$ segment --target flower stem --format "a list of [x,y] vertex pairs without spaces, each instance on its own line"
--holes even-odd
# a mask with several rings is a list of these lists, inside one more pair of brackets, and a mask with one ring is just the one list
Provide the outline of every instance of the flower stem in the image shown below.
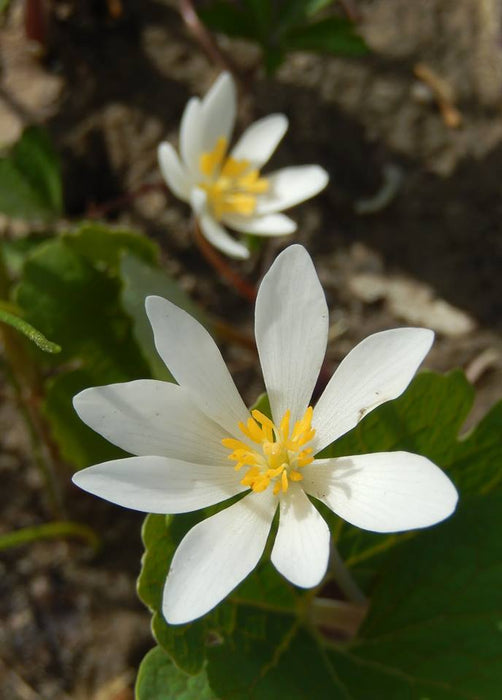
[[331,554],[331,569],[335,582],[350,602],[363,606],[367,605],[367,598],[361,590],[343,561],[334,543],[332,543]]
[[257,353],[256,343],[253,337],[240,332],[239,330],[219,319],[215,318],[210,318],[211,325],[215,330],[219,337],[225,340],[239,345],[247,349],[256,355]]
[[249,301],[254,302],[256,298],[256,288],[232,269],[203,236],[196,220],[194,226],[196,242],[200,250],[210,265],[217,271],[219,275],[229,283],[238,293]]
[[186,26],[207,56],[213,63],[223,69],[230,71],[240,84],[240,77],[235,65],[229,56],[219,47],[211,33],[200,19],[194,7],[192,0],[180,0],[179,5],[180,14]]
[[57,522],[47,523],[19,529],[11,532],[5,533],[0,535],[0,551],[20,546],[44,539],[56,539],[69,537],[83,540],[97,552],[101,545],[100,540],[96,534],[91,528],[84,524],[72,521],[55,521]]
[[342,637],[352,639],[356,634],[367,612],[367,604],[363,605],[344,601],[340,601],[329,598],[316,597],[312,599],[309,609],[309,620],[316,627],[332,633],[337,637]]
[[168,189],[164,182],[160,181],[149,183],[144,183],[134,190],[123,194],[110,201],[100,204],[92,204],[87,208],[86,217],[92,219],[100,219],[104,218],[110,213],[128,206],[136,199],[147,193],[154,191],[162,191],[168,194]]

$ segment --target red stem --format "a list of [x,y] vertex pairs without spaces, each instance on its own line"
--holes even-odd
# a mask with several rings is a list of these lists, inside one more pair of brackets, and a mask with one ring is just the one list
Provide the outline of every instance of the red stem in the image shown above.
[[110,201],[100,205],[91,204],[88,206],[87,215],[88,218],[103,218],[111,212],[129,205],[137,198],[151,191],[163,191],[168,192],[165,182],[160,181],[152,183],[145,183],[141,185],[135,190],[124,194]]
[[210,31],[201,21],[194,7],[192,0],[180,0],[179,5],[179,10],[185,25],[211,61],[222,68],[231,72],[235,78],[237,82],[241,82],[236,66],[232,60],[226,53],[221,50]]
[[255,301],[257,292],[255,287],[234,271],[203,236],[197,223],[195,220],[195,240],[201,252],[209,263],[218,273],[220,277],[224,279],[242,296],[252,303]]

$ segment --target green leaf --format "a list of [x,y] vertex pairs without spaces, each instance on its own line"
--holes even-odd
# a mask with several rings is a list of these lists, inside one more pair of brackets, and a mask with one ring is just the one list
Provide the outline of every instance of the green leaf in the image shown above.
[[249,22],[249,17],[245,10],[228,2],[221,0],[222,1],[211,2],[209,6],[201,9],[199,13],[201,20],[214,31],[224,33],[232,37],[239,37],[247,39],[255,39],[257,38],[253,22]]
[[37,234],[25,236],[20,238],[5,238],[0,240],[0,254],[2,255],[10,277],[18,280],[21,274],[27,257],[37,248],[43,243],[52,238],[52,236],[44,235]]
[[23,133],[22,137],[7,156],[0,159],[0,212],[12,217],[31,220],[52,221],[62,214],[62,187],[59,163],[46,132],[38,127],[29,127]]
[[95,373],[81,369],[62,373],[47,381],[45,400],[43,406],[43,410],[48,419],[52,429],[52,435],[59,447],[62,457],[79,469],[96,463],[125,457],[129,455],[113,445],[96,432],[88,427],[78,416],[73,407],[72,401],[74,396],[81,391],[92,386],[106,383],[105,379],[97,378]]
[[211,687],[218,697],[264,700],[286,697],[296,700],[308,700],[312,697],[359,700],[371,698],[449,700],[489,700],[498,698],[502,681],[502,668],[500,664],[500,616],[502,612],[502,563],[500,559],[499,534],[502,526],[502,494],[474,498],[464,504],[453,518],[438,527],[422,532],[411,541],[400,544],[387,559],[373,594],[369,614],[356,639],[351,642],[334,642],[336,635],[323,636],[306,623],[285,614],[238,606],[234,628],[223,636],[223,644],[209,648],[207,671]]
[[122,313],[119,302],[119,283],[73,250],[63,238],[41,245],[28,259],[25,266],[23,278],[17,290],[17,301],[26,314],[27,320],[61,345],[63,359],[83,358],[96,376],[106,376],[108,381],[121,381],[139,376],[148,376],[148,370],[133,341],[129,319]]
[[159,646],[148,652],[140,666],[135,689],[136,700],[210,700],[215,697],[209,687],[205,671],[201,671],[196,675],[188,675],[176,667],[169,657]]
[[338,17],[328,17],[319,21],[293,28],[284,36],[284,48],[289,51],[299,50],[306,51],[326,52],[344,56],[361,56],[368,53],[368,48],[361,36],[357,34],[353,24],[349,20]]
[[364,55],[368,50],[364,41],[357,33],[353,24],[345,18],[335,15],[324,16],[316,22],[315,18],[332,3],[332,0],[277,0],[273,3],[268,0],[245,0],[239,3],[219,0],[214,2],[207,3],[200,13],[202,20],[212,29],[233,36],[256,41],[262,48],[265,67],[269,74],[275,72],[284,59],[286,52],[300,50],[319,51],[352,56]]
[[[228,602],[204,617],[186,625],[169,625],[162,616],[162,595],[171,559],[180,541],[188,531],[208,513],[200,512],[172,517],[160,515],[148,515],[143,525],[143,539],[145,550],[142,562],[142,569],[138,582],[138,593],[141,599],[152,611],[152,631],[157,642],[183,671],[192,674],[199,673],[203,667],[207,650],[221,634],[229,633],[235,626],[235,605]],[[297,599],[294,588],[280,576],[267,561],[232,594],[232,600],[240,605],[251,605],[293,615],[296,609]]]
[[50,341],[39,331],[15,313],[6,309],[5,306],[5,302],[0,302],[0,321],[14,328],[32,341],[38,347],[44,352],[53,353],[58,353],[62,350],[60,346]]
[[176,547],[182,537],[195,522],[194,515],[185,516],[179,516],[173,520],[161,515],[150,515],[145,519],[142,533],[145,549],[140,576],[138,580],[138,595],[153,613],[152,630],[155,638],[159,644],[173,659],[178,667],[187,673],[194,674],[199,673],[203,667],[204,663],[207,632],[205,619],[188,624],[172,626],[167,624],[162,615],[162,594],[170,562]]
[[[403,396],[378,408],[330,448],[332,455],[403,449],[426,454],[451,472],[464,488],[459,511],[446,522],[423,532],[386,536],[363,532],[344,524],[340,543],[372,599],[367,619],[355,640],[336,643],[341,630],[326,619],[327,636],[312,626],[313,619],[323,626],[323,618],[309,612],[314,591],[299,591],[276,573],[266,554],[262,563],[215,611],[188,626],[168,626],[161,614],[162,592],[172,556],[183,535],[205,514],[176,516],[167,525],[164,516],[149,516],[145,524],[145,552],[139,590],[142,598],[154,612],[153,630],[159,643],[186,672],[198,673],[207,655],[209,684],[218,697],[269,699],[285,696],[297,700],[324,697],[360,700],[375,697],[440,700],[496,698],[501,678],[495,662],[500,634],[501,592],[497,584],[502,572],[497,542],[502,522],[502,494],[482,495],[489,488],[496,491],[502,458],[500,435],[502,404],[494,407],[475,429],[459,440],[458,433],[473,403],[473,390],[460,371],[444,376],[428,373],[419,374]],[[265,395],[256,404],[266,412]]]
[[[60,374],[48,381],[45,405],[45,410],[50,420],[53,432],[65,457],[79,467],[123,455],[98,435],[84,426],[72,408],[73,394],[86,387],[148,377],[149,370],[134,340],[130,319],[120,305],[120,282],[99,259],[94,265],[88,258],[74,250],[72,245],[64,238],[43,244],[27,257],[22,280],[17,289],[17,301],[24,310],[28,321],[62,346],[61,360],[70,364],[71,372]],[[79,369],[74,371],[76,361]]]
[[421,372],[414,380],[406,392],[396,400],[385,403],[362,420],[355,429],[335,442],[329,449],[331,456],[337,456],[379,451],[405,450],[425,455],[448,472],[464,495],[481,493],[498,487],[502,480],[502,446],[496,435],[502,424],[502,402],[494,406],[481,422],[466,435],[459,437],[459,433],[473,405],[474,391],[462,371],[456,370],[445,375],[441,375],[431,372]]
[[[462,372],[458,370],[444,376],[429,372],[419,373],[403,396],[379,407],[362,420],[355,429],[343,436],[325,451],[326,456],[340,456],[373,452],[403,450],[425,455],[448,473],[460,491],[461,497],[484,492],[500,487],[502,479],[502,445],[499,438],[502,425],[502,403],[495,406],[483,420],[470,433],[459,438],[459,433],[473,404],[474,391]],[[361,584],[370,581],[379,565],[379,557],[402,540],[411,537],[409,533],[386,536],[371,533],[340,523],[341,533],[338,543],[339,550],[350,566],[357,566],[355,571]]]
[[502,563],[500,557],[500,533],[502,526],[502,494],[495,494],[489,497],[476,497],[466,501],[455,516],[439,527],[425,531],[409,542],[399,546],[386,562],[372,596],[372,605],[357,642],[342,656],[332,658],[343,681],[359,688],[354,698],[367,698],[369,693],[378,696],[377,689],[382,687],[382,697],[428,698],[435,700],[462,698],[490,700],[498,698],[502,684],[502,667],[500,663],[500,616],[502,612]]
[[154,344],[153,333],[145,311],[145,298],[150,295],[158,295],[168,300],[183,309],[209,329],[209,324],[201,310],[183,291],[180,287],[168,274],[165,270],[150,265],[130,254],[125,254],[120,264],[120,274],[123,282],[122,295],[122,305],[133,321],[133,329],[136,340],[150,366],[153,377],[172,382],[172,376],[159,356]]
[[312,16],[325,9],[333,4],[333,0],[300,0],[300,4],[303,6],[305,15]]
[[102,265],[112,272],[117,272],[123,254],[128,254],[149,263],[153,264],[157,262],[159,255],[159,247],[146,237],[135,232],[124,229],[117,229],[98,222],[87,222],[80,225],[77,231],[64,234],[64,240],[71,249],[78,253],[92,264]]

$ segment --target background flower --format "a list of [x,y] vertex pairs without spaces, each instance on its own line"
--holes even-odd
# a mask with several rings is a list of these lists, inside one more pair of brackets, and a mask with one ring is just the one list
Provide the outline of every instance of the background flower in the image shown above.
[[249,258],[249,252],[245,245],[229,235],[224,226],[240,232],[263,236],[290,235],[296,230],[296,223],[281,212],[317,194],[328,184],[327,172],[318,165],[287,167],[262,177],[260,171],[270,158],[287,130],[287,118],[281,114],[274,114],[256,121],[244,132],[232,150],[228,152],[236,115],[236,88],[230,73],[222,73],[203,99],[193,97],[186,106],[181,121],[179,145],[181,159],[169,142],[161,143],[158,153],[161,171],[172,193],[192,206],[203,234],[215,247],[230,256],[237,258]]
[[75,397],[74,405],[82,420],[113,443],[137,456],[95,465],[76,474],[73,480],[82,488],[118,504],[146,512],[179,513],[204,508],[248,491],[243,498],[194,526],[183,539],[174,555],[164,592],[164,614],[168,621],[181,624],[206,613],[255,568],[264,550],[276,509],[281,513],[271,557],[276,568],[293,583],[306,588],[319,584],[327,569],[330,537],[328,527],[308,496],[314,496],[353,525],[378,532],[392,532],[429,526],[451,515],[457,500],[456,490],[444,473],[425,457],[403,451],[314,460],[315,456],[379,405],[402,394],[431,345],[434,333],[426,329],[404,328],[377,333],[362,341],[340,364],[313,410],[308,406],[325,353],[328,334],[328,312],[325,298],[308,252],[296,244],[280,254],[261,283],[256,304],[256,340],[273,419],[254,411],[250,414],[238,392],[219,351],[208,332],[187,313],[160,297],[147,298],[147,311],[154,333],[157,350],[179,384],[145,380],[88,389]]

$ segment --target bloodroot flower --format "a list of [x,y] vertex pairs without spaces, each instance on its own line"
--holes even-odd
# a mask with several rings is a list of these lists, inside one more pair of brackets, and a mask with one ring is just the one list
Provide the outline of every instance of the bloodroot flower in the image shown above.
[[274,236],[290,234],[296,230],[296,223],[280,212],[316,195],[325,187],[328,181],[328,174],[318,165],[287,167],[264,176],[259,172],[272,155],[287,130],[287,118],[281,114],[272,114],[253,123],[244,133],[230,152],[228,150],[236,115],[236,91],[234,82],[230,74],[223,72],[202,100],[195,97],[188,102],[182,117],[180,131],[180,159],[171,144],[164,142],[158,148],[159,163],[163,176],[174,195],[191,205],[203,234],[211,244],[229,256],[242,259],[250,256],[245,245],[230,235],[225,227],[241,232],[263,236]]
[[328,311],[325,298],[310,257],[304,248],[295,244],[280,254],[262,281],[256,303],[256,339],[272,417],[246,409],[216,345],[206,330],[184,311],[158,296],[147,297],[146,305],[158,352],[179,384],[150,380],[142,380],[88,389],[75,396],[74,405],[81,419],[111,442],[136,456],[94,465],[75,474],[74,482],[85,490],[122,506],[153,513],[181,513],[204,508],[243,494],[241,498],[194,526],[181,542],[173,558],[164,591],[163,612],[168,623],[187,623],[213,608],[255,568],[263,553],[275,514],[279,510],[279,525],[270,557],[277,570],[295,585],[307,588],[319,584],[326,572],[330,547],[329,528],[308,496],[313,496],[354,526],[380,533],[394,532],[430,526],[451,515],[457,502],[457,491],[444,473],[424,456],[401,451],[316,459],[317,454],[356,425],[360,419],[381,404],[402,394],[433,342],[433,331],[417,328],[401,328],[373,334],[356,346],[340,364],[314,408],[309,405],[326,349],[328,333]]

